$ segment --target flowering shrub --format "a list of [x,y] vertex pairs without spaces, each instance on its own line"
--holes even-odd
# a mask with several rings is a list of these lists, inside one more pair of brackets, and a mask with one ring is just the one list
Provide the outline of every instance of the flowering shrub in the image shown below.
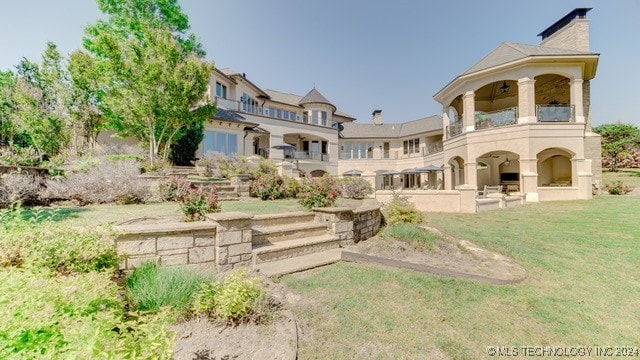
[[342,192],[342,196],[346,198],[362,199],[368,195],[372,194],[374,190],[370,182],[363,178],[356,176],[351,177],[346,177],[340,180],[340,184]]
[[189,185],[185,178],[176,176],[172,176],[167,178],[159,184],[156,190],[158,197],[163,201],[177,201],[188,193]]
[[179,200],[180,205],[183,212],[188,221],[194,221],[205,220],[205,214],[211,213],[220,212],[221,208],[218,199],[217,189],[213,186],[208,188],[202,187],[189,188],[186,194],[182,196]]
[[334,205],[341,190],[335,179],[329,176],[324,176],[321,178],[304,178],[300,187],[300,190],[297,195],[298,200],[301,205],[308,209],[315,207],[325,207]]
[[264,174],[255,179],[251,184],[251,188],[250,192],[256,196],[263,200],[272,200],[281,199],[286,197],[286,192],[283,178],[276,174]]

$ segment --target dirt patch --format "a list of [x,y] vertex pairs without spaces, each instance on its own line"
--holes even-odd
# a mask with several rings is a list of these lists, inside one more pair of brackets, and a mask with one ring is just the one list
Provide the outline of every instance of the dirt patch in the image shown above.
[[[274,311],[271,321],[265,324],[246,323],[235,326],[228,325],[224,322],[201,317],[173,324],[169,328],[174,331],[176,335],[173,358],[177,360],[197,360],[270,359],[295,360],[297,356],[298,338],[298,326],[295,317],[289,310],[279,309]],[[264,277],[263,282],[268,292],[277,303],[286,303],[289,293],[281,286]]]
[[442,241],[437,241],[431,251],[418,248],[407,242],[394,239],[377,236],[348,247],[345,250],[362,254],[397,260],[410,263],[428,266],[465,274],[477,275],[501,280],[514,281],[521,280],[526,277],[526,270],[514,260],[505,256],[482,248],[466,240],[461,240],[442,234],[438,230],[430,228],[424,229],[434,232],[442,237]]

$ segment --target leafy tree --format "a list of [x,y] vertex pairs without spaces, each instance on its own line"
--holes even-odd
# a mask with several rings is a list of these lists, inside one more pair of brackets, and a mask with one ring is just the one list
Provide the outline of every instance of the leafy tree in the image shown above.
[[640,128],[630,124],[616,123],[614,124],[606,124],[595,127],[593,131],[601,135],[602,139],[602,150],[603,154],[611,158],[611,171],[617,171],[617,163],[619,159],[627,154],[632,147],[640,143]]
[[102,113],[121,136],[133,136],[148,145],[151,163],[158,158],[167,159],[171,143],[185,129],[195,127],[213,114],[214,106],[203,101],[213,66],[202,59],[204,53],[194,35],[188,32],[188,19],[174,0],[98,0],[98,7],[109,17],[87,28],[84,46],[94,57],[97,66],[103,77],[103,93],[100,97]]
[[11,94],[12,105],[10,119],[14,134],[14,140],[21,139],[24,145],[33,147],[40,156],[57,154],[67,144],[67,136],[65,129],[68,113],[66,105],[69,92],[68,77],[62,63],[62,58],[54,43],[48,42],[40,64],[28,60],[24,57],[17,67],[17,78]]
[[202,142],[204,135],[204,124],[201,120],[186,128],[180,130],[171,146],[170,159],[175,165],[184,166],[192,165],[192,161],[194,161],[199,144]]
[[16,76],[10,71],[0,71],[0,146],[7,146],[13,137],[13,128],[11,120],[11,115],[13,111],[13,101],[12,97],[14,86],[15,88]]
[[[70,54],[68,69],[70,75],[72,88],[69,100],[69,113],[72,122],[74,135],[74,147],[77,149],[91,150],[95,147],[98,135],[105,127],[105,120],[100,107],[100,101],[103,91],[101,82],[102,78],[95,59],[85,52],[78,50]],[[80,135],[83,139],[82,145],[78,145],[77,140]]]

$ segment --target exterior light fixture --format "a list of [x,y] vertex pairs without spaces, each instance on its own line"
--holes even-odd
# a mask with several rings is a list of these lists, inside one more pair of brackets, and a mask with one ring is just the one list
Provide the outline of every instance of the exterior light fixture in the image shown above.
[[506,157],[506,161],[504,163],[505,166],[509,166],[510,164],[510,162],[508,158],[508,154]]
[[510,86],[505,82],[507,81],[503,81],[503,83],[501,87],[499,88],[501,93],[504,94],[508,92],[510,88]]

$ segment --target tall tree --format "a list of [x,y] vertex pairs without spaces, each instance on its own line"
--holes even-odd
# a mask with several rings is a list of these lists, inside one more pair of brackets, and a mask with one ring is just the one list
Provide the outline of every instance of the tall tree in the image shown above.
[[65,126],[68,120],[67,99],[69,93],[67,73],[62,63],[62,58],[54,43],[48,42],[40,64],[30,61],[24,57],[17,67],[17,78],[12,95],[12,113],[10,119],[15,132],[15,136],[22,138],[28,146],[32,146],[40,156],[56,154],[67,145],[67,136]]
[[611,171],[617,171],[617,164],[619,159],[627,154],[632,147],[640,144],[640,129],[634,125],[619,123],[612,124],[606,124],[595,127],[593,131],[601,135],[602,139],[602,154],[611,158]]
[[170,145],[182,129],[194,127],[212,114],[215,108],[203,100],[213,66],[202,59],[204,53],[194,35],[188,32],[188,19],[174,0],[98,0],[98,5],[108,18],[88,27],[83,45],[95,58],[97,67],[103,77],[104,89],[100,99],[103,114],[120,135],[133,136],[148,145],[149,156],[153,164],[156,158],[167,159]]
[[14,129],[11,120],[11,116],[13,112],[13,100],[12,96],[14,87],[15,87],[16,77],[11,71],[0,71],[0,146],[8,146],[14,134]]

